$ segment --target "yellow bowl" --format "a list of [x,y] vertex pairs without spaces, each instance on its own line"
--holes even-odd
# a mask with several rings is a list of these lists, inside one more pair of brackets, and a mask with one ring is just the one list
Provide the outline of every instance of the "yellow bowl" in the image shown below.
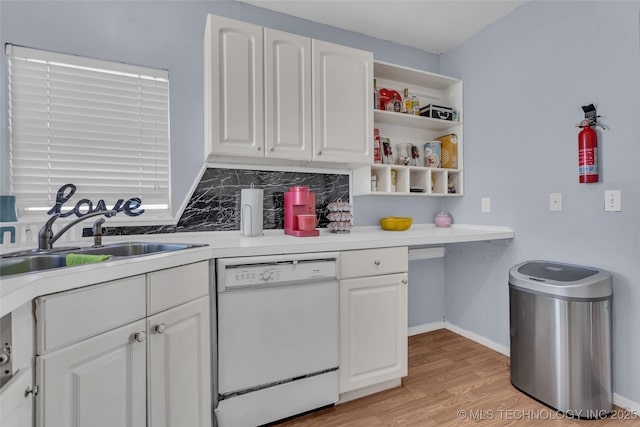
[[402,231],[406,230],[410,228],[412,223],[412,217],[386,217],[380,219],[380,224],[382,229],[390,231]]

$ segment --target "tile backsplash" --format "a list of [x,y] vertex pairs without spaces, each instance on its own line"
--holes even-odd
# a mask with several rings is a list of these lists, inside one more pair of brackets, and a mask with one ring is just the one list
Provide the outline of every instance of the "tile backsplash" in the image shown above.
[[240,199],[241,189],[250,188],[251,184],[256,188],[264,190],[264,206],[263,229],[284,229],[284,193],[294,186],[308,186],[316,195],[316,209],[319,227],[326,227],[328,222],[326,218],[326,206],[329,202],[339,199],[349,201],[349,174],[295,172],[285,171],[215,168],[207,168],[191,196],[181,217],[176,225],[116,227],[106,227],[105,235],[124,235],[184,232],[240,230]]

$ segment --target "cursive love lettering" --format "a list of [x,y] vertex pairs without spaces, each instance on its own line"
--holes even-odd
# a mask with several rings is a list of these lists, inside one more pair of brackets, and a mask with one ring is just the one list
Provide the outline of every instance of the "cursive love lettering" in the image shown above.
[[78,217],[84,216],[90,213],[112,210],[119,212],[123,212],[128,216],[138,216],[144,213],[144,209],[139,209],[143,203],[140,198],[131,198],[126,201],[119,199],[110,210],[103,199],[99,200],[94,207],[92,201],[88,199],[81,199],[75,204],[74,208],[62,213],[62,207],[76,193],[76,186],[73,184],[66,184],[59,188],[56,197],[56,204],[46,213],[49,215],[58,214],[62,218],[70,216],[74,214]]

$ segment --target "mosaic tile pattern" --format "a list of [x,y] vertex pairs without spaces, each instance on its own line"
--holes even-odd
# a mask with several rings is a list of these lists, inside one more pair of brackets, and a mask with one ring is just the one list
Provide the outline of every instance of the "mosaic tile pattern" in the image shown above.
[[284,229],[284,193],[294,186],[308,186],[316,195],[316,211],[318,215],[318,227],[326,227],[327,223],[325,206],[330,202],[340,198],[345,201],[349,200],[349,175],[276,171],[265,171],[238,169],[207,168],[189,201],[182,216],[176,225],[120,227],[107,227],[104,235],[126,235],[183,232],[240,230],[240,195],[242,189],[249,188],[253,184],[255,188],[264,189],[264,202],[263,229]]

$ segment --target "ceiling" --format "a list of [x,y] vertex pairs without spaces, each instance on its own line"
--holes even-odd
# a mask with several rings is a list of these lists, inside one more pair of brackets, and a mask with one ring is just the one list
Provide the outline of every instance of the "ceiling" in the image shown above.
[[245,3],[331,26],[359,33],[437,54],[443,53],[455,47],[526,2],[528,0],[238,0]]

